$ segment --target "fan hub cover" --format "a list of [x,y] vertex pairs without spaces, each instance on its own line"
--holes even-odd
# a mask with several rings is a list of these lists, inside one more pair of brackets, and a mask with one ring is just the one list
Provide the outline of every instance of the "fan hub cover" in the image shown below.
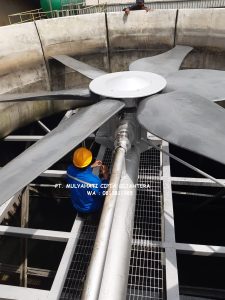
[[134,71],[128,71],[124,72],[117,72],[103,75],[95,79],[91,82],[89,86],[90,90],[96,94],[106,97],[115,98],[138,98],[152,95],[157,93],[164,89],[166,85],[166,80],[161,76],[157,74],[148,72]]

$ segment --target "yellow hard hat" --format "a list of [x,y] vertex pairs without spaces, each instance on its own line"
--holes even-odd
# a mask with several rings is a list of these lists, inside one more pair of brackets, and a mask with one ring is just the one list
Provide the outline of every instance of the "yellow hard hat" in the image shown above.
[[89,165],[92,161],[92,152],[87,149],[83,147],[79,147],[81,148],[76,149],[73,155],[73,163],[76,167],[80,168],[84,168]]

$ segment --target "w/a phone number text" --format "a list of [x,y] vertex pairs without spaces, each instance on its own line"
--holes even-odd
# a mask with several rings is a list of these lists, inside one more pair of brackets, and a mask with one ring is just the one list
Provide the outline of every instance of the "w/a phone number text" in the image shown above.
[[[133,195],[133,192],[131,191],[104,191],[100,194],[103,196],[114,195],[116,196],[121,195],[131,195],[129,196]],[[87,193],[89,196],[93,196],[97,194],[96,193],[95,191],[87,191]]]

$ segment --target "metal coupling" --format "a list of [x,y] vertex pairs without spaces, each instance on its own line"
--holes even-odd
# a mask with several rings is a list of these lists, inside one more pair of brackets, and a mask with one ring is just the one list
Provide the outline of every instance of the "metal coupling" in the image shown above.
[[121,123],[116,132],[115,137],[114,146],[116,150],[119,147],[123,148],[127,152],[131,147],[132,142],[134,137],[133,129],[132,126],[129,121],[125,121]]

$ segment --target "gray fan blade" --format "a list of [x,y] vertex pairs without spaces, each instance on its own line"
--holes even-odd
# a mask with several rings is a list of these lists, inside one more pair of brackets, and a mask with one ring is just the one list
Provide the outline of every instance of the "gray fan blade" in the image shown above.
[[50,100],[91,100],[91,98],[90,93],[88,89],[69,89],[71,90],[50,91],[43,91],[30,93],[14,94],[4,94],[0,95],[0,102],[10,102],[29,101]]
[[107,73],[107,72],[91,66],[87,64],[77,60],[69,56],[65,55],[56,55],[58,56],[53,56],[51,57],[60,62],[66,66],[78,72],[91,79],[94,79],[102,75],[108,74]]
[[80,109],[77,114],[74,115],[67,120],[63,122],[51,132],[47,134],[44,138],[37,142],[1,169],[0,174],[1,181],[0,182],[0,206],[18,191],[24,187],[39,175],[51,166],[65,155],[113,116],[125,106],[123,102],[108,99],[88,107]]
[[179,91],[190,92],[197,94],[208,99],[212,101],[225,100],[225,71],[214,70],[204,69],[191,69],[189,70],[181,70],[175,73],[170,75],[167,79],[167,86],[163,92]]
[[167,52],[152,57],[148,57],[140,59],[137,60],[130,64],[129,69],[131,71],[143,71],[156,73],[163,76],[167,77],[168,75],[169,74],[175,72],[179,69],[182,62],[185,57],[193,48],[188,46],[183,46],[179,45]]
[[138,110],[137,117],[139,122],[146,130],[163,139],[171,143],[225,164],[225,110],[216,104],[200,96],[194,94],[181,92],[173,92],[171,93],[149,97],[140,103]]

